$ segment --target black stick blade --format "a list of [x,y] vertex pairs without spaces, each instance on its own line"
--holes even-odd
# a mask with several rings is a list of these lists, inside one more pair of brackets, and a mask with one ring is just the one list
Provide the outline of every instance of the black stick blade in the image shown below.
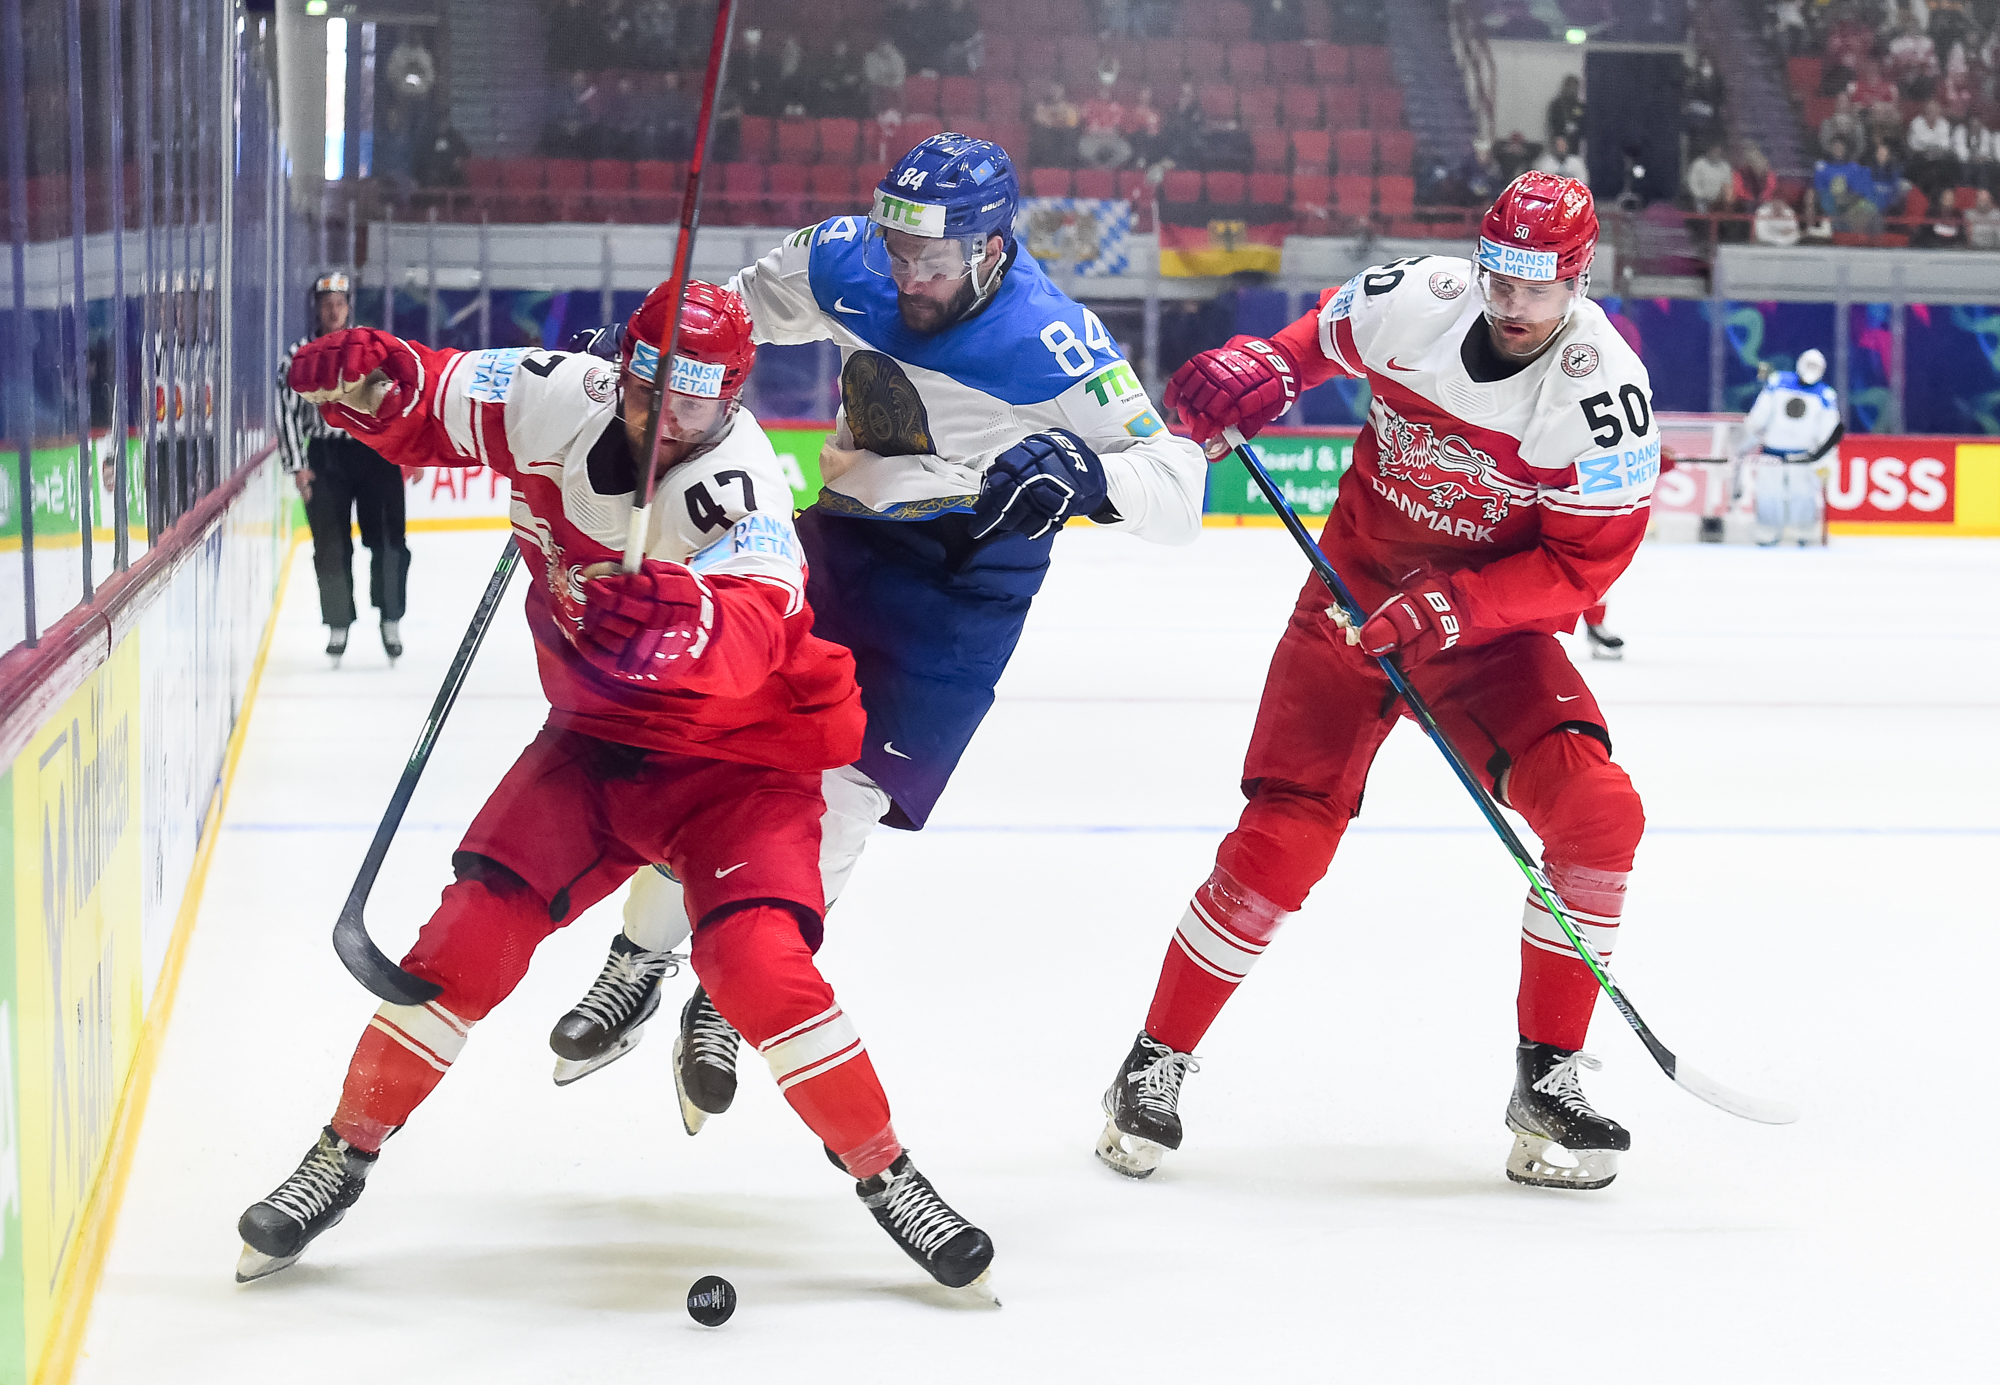
[[373,942],[366,929],[359,902],[352,902],[343,910],[334,927],[332,938],[335,951],[351,975],[373,994],[393,1004],[412,1006],[425,1004],[441,994],[441,986],[412,975],[390,960]]

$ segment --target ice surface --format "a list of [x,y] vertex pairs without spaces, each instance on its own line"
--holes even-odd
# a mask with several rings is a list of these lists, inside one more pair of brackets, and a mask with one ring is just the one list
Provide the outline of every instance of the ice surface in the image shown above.
[[[1797,1126],[1762,1128],[1709,1109],[1664,1079],[1607,1005],[1597,1015],[1592,1098],[1635,1132],[1617,1184],[1596,1194],[1521,1189],[1505,1181],[1520,877],[1414,727],[1392,736],[1340,861],[1213,1030],[1185,1094],[1188,1144],[1148,1183],[1127,1183],[1093,1160],[1100,1092],[1133,1039],[1175,921],[1238,806],[1235,780],[1265,663],[1305,567],[1279,530],[1222,530],[1173,551],[1094,531],[1066,535],[999,700],[927,832],[876,834],[820,957],[887,1083],[899,1131],[945,1195],[995,1236],[1001,1310],[958,1306],[891,1247],[759,1070],[697,1140],[681,1133],[667,1061],[685,973],[638,1051],[568,1090],[551,1085],[546,1033],[601,965],[617,901],[547,942],[519,993],[476,1030],[455,1071],[386,1151],[361,1204],[290,1272],[238,1288],[236,1217],[294,1167],[332,1108],[346,1059],[373,1005],[333,958],[328,930],[503,536],[417,535],[404,660],[392,673],[365,625],[337,674],[323,657],[308,552],[300,550],[213,867],[79,1379],[89,1382],[1007,1381],[1495,1380],[1573,1372],[1664,1382],[1990,1379],[1996,1343],[1995,1043],[1988,1013],[2000,942],[1991,877],[2000,833],[2000,542],[1848,539],[1808,552],[1648,546],[1613,596],[1609,623],[1629,641],[1623,664],[1582,662],[1650,815],[1616,972],[1666,1042],[1717,1079],[1802,1106]],[[455,836],[543,716],[516,583],[373,895],[377,940],[398,956],[446,883]],[[723,1330],[697,1328],[681,1306],[690,1282],[713,1271],[736,1283],[742,1307]]]

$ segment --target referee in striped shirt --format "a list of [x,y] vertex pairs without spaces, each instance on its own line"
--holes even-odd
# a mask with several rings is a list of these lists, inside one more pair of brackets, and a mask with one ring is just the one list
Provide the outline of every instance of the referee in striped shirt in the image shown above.
[[[304,337],[287,349],[278,369],[280,455],[303,498],[313,538],[313,556],[323,619],[330,632],[326,651],[338,665],[356,615],[353,588],[351,526],[357,513],[362,542],[371,552],[370,599],[380,614],[383,647],[392,662],[403,653],[398,624],[403,615],[410,554],[405,541],[405,496],[403,472],[360,441],[325,422],[318,409],[290,388],[288,381],[293,355],[313,337]],[[334,269],[317,277],[309,293],[309,315],[315,327],[314,337],[341,330],[349,325],[351,276]]]

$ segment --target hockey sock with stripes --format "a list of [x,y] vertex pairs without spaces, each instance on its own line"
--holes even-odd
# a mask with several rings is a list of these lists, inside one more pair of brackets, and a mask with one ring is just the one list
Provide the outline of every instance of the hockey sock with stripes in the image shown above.
[[763,1056],[788,1103],[858,1180],[868,1178],[888,1167],[902,1151],[891,1125],[888,1101],[859,1035],[815,965],[796,918],[788,909],[762,905],[745,908],[704,923],[695,931],[692,964],[716,1010]]
[[1144,1029],[1151,1037],[1177,1051],[1191,1053],[1290,913],[1241,884],[1218,865],[1208,879],[1196,890],[1168,948]]

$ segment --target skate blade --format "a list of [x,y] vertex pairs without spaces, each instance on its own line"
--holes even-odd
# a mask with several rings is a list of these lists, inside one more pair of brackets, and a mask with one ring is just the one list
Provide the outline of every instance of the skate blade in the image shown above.
[[576,1060],[557,1057],[553,1074],[554,1084],[559,1087],[566,1086],[610,1064],[631,1051],[643,1036],[645,1030],[641,1027],[625,1034],[608,1050],[591,1058]]
[[1108,1121],[1096,1145],[1096,1156],[1113,1171],[1132,1179],[1145,1179],[1155,1172],[1167,1152],[1164,1145],[1119,1131],[1114,1121]]
[[1623,655],[1623,650],[1608,650],[1598,647],[1592,646],[1592,658],[1596,660],[1611,661],[1622,661]]
[[235,1270],[235,1281],[240,1284],[252,1282],[276,1273],[293,1265],[300,1259],[303,1252],[289,1256],[271,1256],[258,1251],[245,1243]]
[[[1616,1177],[1617,1152],[1609,1150],[1570,1151],[1547,1138],[1515,1130],[1515,1142],[1506,1163],[1506,1176],[1512,1181],[1531,1186],[1585,1190],[1599,1189],[1609,1185]],[[1552,1149],[1574,1163],[1563,1163],[1549,1156]]]
[[997,1309],[1003,1306],[992,1283],[990,1266],[972,1281],[955,1292],[969,1299],[985,1302]]
[[686,1133],[690,1136],[695,1136],[706,1122],[709,1113],[696,1106],[687,1095],[682,1077],[683,1038],[677,1035],[673,1048],[672,1061],[675,1088]]

